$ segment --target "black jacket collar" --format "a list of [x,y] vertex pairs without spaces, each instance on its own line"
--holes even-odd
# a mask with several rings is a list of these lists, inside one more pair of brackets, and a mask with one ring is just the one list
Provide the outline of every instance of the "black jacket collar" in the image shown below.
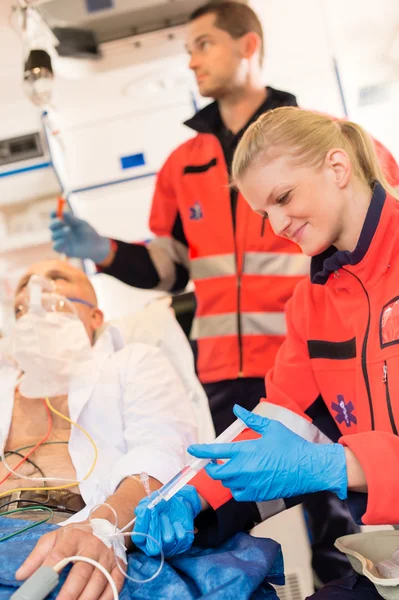
[[[210,133],[218,136],[220,131],[224,127],[219,110],[218,104],[216,100],[199,111],[191,118],[183,123],[198,133]],[[253,115],[242,131],[237,134],[238,138],[251,122],[252,122],[265,112],[281,106],[297,106],[296,97],[290,93],[278,90],[267,86],[267,95],[266,99]]]
[[322,253],[313,257],[311,261],[311,279],[312,283],[324,285],[330,277],[330,275],[342,267],[348,265],[356,265],[364,258],[370,246],[378,226],[386,197],[386,192],[378,182],[376,182],[368,211],[356,247],[353,252],[347,251],[338,251],[333,245]]

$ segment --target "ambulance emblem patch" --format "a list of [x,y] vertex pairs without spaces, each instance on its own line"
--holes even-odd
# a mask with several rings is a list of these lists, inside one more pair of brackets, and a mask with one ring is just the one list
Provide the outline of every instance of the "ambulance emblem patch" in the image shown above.
[[357,419],[353,413],[354,411],[354,406],[352,402],[345,403],[344,395],[337,395],[338,402],[333,402],[331,405],[333,411],[337,412],[335,419],[339,425],[345,422],[347,427],[351,427],[352,423],[356,425],[357,423]]
[[203,217],[203,213],[202,208],[199,202],[197,200],[194,205],[189,208],[189,219],[192,220],[197,221],[202,219]]

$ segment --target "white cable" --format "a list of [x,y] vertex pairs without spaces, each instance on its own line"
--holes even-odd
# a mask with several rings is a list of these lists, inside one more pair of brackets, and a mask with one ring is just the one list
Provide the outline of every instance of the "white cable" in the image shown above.
[[101,564],[94,560],[86,557],[78,556],[71,556],[59,561],[56,565],[52,567],[54,571],[58,573],[70,563],[74,561],[77,562],[81,561],[90,564],[100,570],[107,580],[111,588],[113,594],[114,600],[119,600],[119,595],[114,581],[111,576]]
[[84,482],[77,479],[78,478],[73,479],[69,479],[58,477],[37,477],[25,476],[13,470],[8,464],[6,460],[4,450],[4,446],[0,454],[1,461],[6,469],[8,471],[16,476],[21,479],[33,481],[46,482],[59,482],[74,483],[78,485]]

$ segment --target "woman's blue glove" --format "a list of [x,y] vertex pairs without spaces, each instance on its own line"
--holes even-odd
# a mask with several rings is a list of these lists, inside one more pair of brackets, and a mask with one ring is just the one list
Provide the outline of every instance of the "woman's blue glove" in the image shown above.
[[107,238],[98,234],[94,228],[87,222],[74,216],[72,213],[65,212],[62,219],[58,218],[54,211],[51,215],[50,229],[52,234],[53,248],[56,252],[65,254],[69,257],[73,257],[92,260],[96,263],[100,263],[104,261],[110,253],[111,247],[111,241]]
[[[137,517],[132,535],[132,542],[149,556],[155,556],[160,554],[160,545],[166,557],[182,553],[190,548],[194,540],[194,520],[201,510],[201,504],[199,496],[194,486],[186,485],[173,497],[167,501],[163,500],[150,510],[147,506],[157,494],[156,492],[141,500],[135,510]],[[139,534],[149,534],[158,542],[159,546],[151,539]]]
[[306,441],[278,421],[271,420],[252,413],[237,405],[234,408],[234,414],[245,422],[248,427],[261,434],[260,438],[248,441],[219,444],[202,444],[189,446],[188,452],[197,458],[230,459],[223,464],[210,463],[205,469],[211,478],[221,481],[224,486],[230,489],[234,498],[239,501],[265,501],[301,495],[327,490],[335,492],[341,500],[347,498],[347,481],[346,460],[343,446],[339,444],[318,444]]

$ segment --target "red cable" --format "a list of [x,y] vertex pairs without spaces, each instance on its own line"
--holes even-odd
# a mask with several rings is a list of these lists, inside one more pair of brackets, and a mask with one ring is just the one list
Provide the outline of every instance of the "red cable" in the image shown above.
[[[44,399],[42,401],[45,407],[47,415],[48,423],[48,427],[47,431],[46,436],[35,445],[13,469],[15,471],[36,451],[43,443],[47,441],[51,434],[53,422],[52,419],[52,415],[50,410]],[[9,471],[5,477],[0,481],[0,485],[6,481],[14,472]]]

